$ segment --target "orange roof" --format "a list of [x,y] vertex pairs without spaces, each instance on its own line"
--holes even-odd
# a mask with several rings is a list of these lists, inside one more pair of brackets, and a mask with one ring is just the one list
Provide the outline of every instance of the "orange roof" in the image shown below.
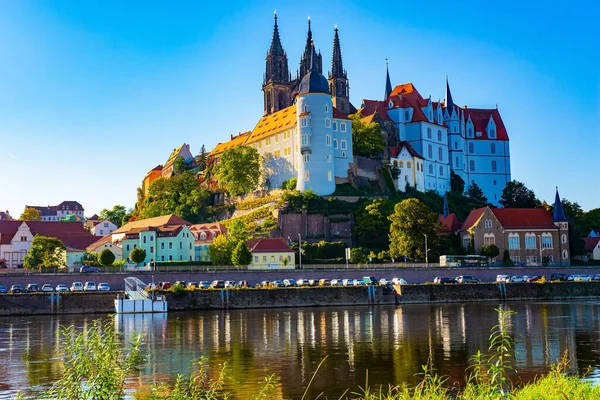
[[129,222],[113,232],[113,234],[127,233],[134,229],[142,228],[155,227],[161,227],[167,225],[190,225],[192,224],[173,214],[167,215],[151,218]]
[[390,95],[390,97],[394,97],[400,95],[405,96],[403,95],[414,93],[419,97],[422,98],[422,97],[412,83],[409,82],[409,83],[398,85],[395,87]]
[[239,145],[243,145],[251,134],[250,130],[247,132],[241,133],[231,139],[230,141],[222,143],[218,143],[215,147],[211,153],[211,156],[217,155],[225,151],[233,148]]
[[296,124],[296,106],[292,105],[273,114],[262,117],[257,124],[245,144],[250,144],[273,134],[280,132],[293,126]]

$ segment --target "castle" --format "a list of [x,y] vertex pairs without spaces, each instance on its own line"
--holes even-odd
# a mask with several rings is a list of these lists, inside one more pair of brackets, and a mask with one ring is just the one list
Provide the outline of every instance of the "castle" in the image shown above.
[[280,39],[276,14],[270,48],[267,53],[262,89],[264,93],[264,114],[253,130],[231,137],[230,141],[218,144],[210,154],[215,163],[223,151],[239,145],[253,146],[263,158],[263,178],[269,187],[279,187],[282,182],[292,177],[297,177],[299,191],[311,189],[320,195],[330,195],[335,189],[336,183],[348,183],[355,160],[352,149],[352,124],[347,115],[361,113],[363,122],[378,122],[387,144],[380,161],[395,171],[394,177],[396,188],[403,191],[407,184],[421,191],[432,190],[442,194],[450,190],[451,171],[461,177],[467,186],[474,182],[480,187],[490,203],[497,205],[504,187],[511,180],[509,138],[498,109],[478,109],[458,106],[454,103],[447,79],[445,100],[436,102],[422,96],[411,82],[392,87],[388,70],[386,74],[385,94],[383,100],[362,100],[360,108],[356,109],[350,102],[347,73],[343,67],[340,41],[337,26],[334,32],[331,70],[326,79],[322,72],[322,54],[315,50],[309,19],[306,44],[297,75],[293,79],[288,67],[288,58]]

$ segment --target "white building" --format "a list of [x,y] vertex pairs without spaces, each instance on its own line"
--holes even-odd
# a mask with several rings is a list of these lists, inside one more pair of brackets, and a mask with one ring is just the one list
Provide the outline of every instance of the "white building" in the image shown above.
[[122,260],[122,249],[119,241],[112,241],[112,235],[107,235],[96,241],[87,247],[87,250],[93,252],[97,253],[101,253],[106,249],[110,250],[115,256],[115,260]]
[[26,205],[25,209],[29,208],[33,208],[39,211],[40,215],[40,219],[43,221],[58,221],[63,218],[74,215],[80,219],[83,219],[84,213],[84,209],[81,204],[76,201],[64,201],[56,206],[32,206]]
[[421,192],[425,192],[424,175],[424,159],[413,149],[409,142],[400,142],[398,147],[390,147],[389,153],[390,155],[390,165],[393,171],[397,171],[397,178],[394,179],[397,191],[405,191],[407,185],[413,187]]
[[104,236],[109,235],[117,229],[117,226],[109,220],[104,220],[96,223],[94,223],[94,225],[90,230],[91,233],[96,236]]

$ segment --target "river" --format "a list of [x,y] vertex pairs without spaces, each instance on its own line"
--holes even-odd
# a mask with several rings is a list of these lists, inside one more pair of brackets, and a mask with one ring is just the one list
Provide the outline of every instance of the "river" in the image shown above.
[[[127,315],[116,321],[118,329],[127,335],[134,332],[144,332],[149,359],[136,376],[128,381],[129,394],[145,383],[166,381],[178,373],[187,373],[191,364],[202,356],[208,357],[213,366],[227,361],[230,379],[228,388],[235,388],[240,400],[249,398],[266,375],[274,373],[279,377],[276,399],[296,399],[301,397],[314,371],[323,358],[328,356],[310,388],[311,399],[322,392],[329,398],[337,398],[348,388],[355,391],[359,385],[364,385],[367,372],[370,384],[417,384],[420,372],[430,357],[437,372],[448,377],[450,382],[462,381],[471,356],[479,349],[487,349],[490,329],[498,323],[498,314],[494,309],[502,306],[496,303],[467,303],[461,304],[413,305],[394,306],[181,312],[164,315]],[[600,302],[531,302],[506,304],[502,307],[517,312],[512,317],[517,369],[521,378],[527,380],[547,371],[567,349],[573,372],[584,373],[590,367],[589,379],[600,381]],[[0,317],[0,398],[13,398],[18,391],[32,395],[47,387],[60,376],[60,364],[54,356],[60,342],[59,326],[72,324],[83,329],[98,318],[107,319],[107,315]]]

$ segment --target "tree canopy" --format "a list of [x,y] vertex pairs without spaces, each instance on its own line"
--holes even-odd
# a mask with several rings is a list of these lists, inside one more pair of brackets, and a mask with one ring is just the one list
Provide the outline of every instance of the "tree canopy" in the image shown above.
[[112,251],[109,250],[111,249],[105,249],[100,253],[99,260],[100,264],[103,266],[107,267],[111,266],[114,262],[116,258]]
[[65,251],[66,249],[63,243],[57,238],[36,235],[31,244],[28,252],[24,259],[24,267],[30,269],[56,267],[65,267]]
[[499,202],[504,208],[534,208],[540,205],[539,199],[537,200],[534,192],[526,187],[523,183],[515,180],[507,183],[502,192]]
[[226,236],[221,234],[214,238],[209,247],[208,251],[211,262],[215,265],[231,265],[231,260],[233,248],[232,247],[232,242],[228,240]]
[[389,232],[391,222],[388,218],[394,207],[388,199],[378,198],[368,204],[363,208],[359,209],[356,214],[356,224],[354,228],[354,232],[359,242],[363,246],[379,250],[387,250],[389,247],[389,239],[386,235],[381,233]]
[[19,218],[20,220],[27,221],[38,221],[41,219],[41,215],[39,211],[36,209],[32,207],[27,207],[24,211]]
[[206,152],[205,145],[203,144],[199,153],[195,158],[198,170],[199,171],[203,171],[206,169],[207,165],[208,157],[208,153]]
[[146,251],[139,247],[135,247],[130,253],[129,256],[130,260],[136,264],[141,264],[139,263],[145,262],[144,261],[146,257]]
[[474,182],[469,185],[467,192],[467,195],[471,200],[480,204],[480,205],[484,205],[487,204],[488,200],[486,196],[484,194],[482,190],[477,184],[477,183]]
[[115,224],[118,227],[122,226],[124,217],[127,213],[126,208],[121,205],[116,205],[111,209],[101,209],[99,216],[100,220],[108,220]]
[[385,146],[385,141],[382,135],[380,126],[377,122],[365,123],[361,122],[362,115],[358,113],[350,116],[352,123],[352,142],[354,154],[367,157],[372,157],[380,155]]
[[248,146],[239,146],[226,150],[222,153],[219,163],[214,170],[215,176],[220,185],[224,186],[227,192],[232,196],[239,196],[255,190],[258,186],[260,174],[260,169],[259,154],[255,148]]
[[232,263],[236,266],[245,266],[249,265],[252,261],[252,255],[244,242],[240,241],[233,250],[232,255]]
[[427,245],[429,250],[429,259],[433,260],[438,253],[439,240],[438,233],[441,229],[437,219],[437,214],[431,212],[425,204],[414,198],[406,199],[395,205],[393,214],[389,217],[391,224],[389,233],[390,247],[390,256],[399,259],[404,256],[411,260],[425,260],[425,234],[427,237]]
[[451,171],[451,177],[450,181],[451,185],[451,192],[455,193],[462,196],[465,190],[465,181],[457,174],[453,171]]

